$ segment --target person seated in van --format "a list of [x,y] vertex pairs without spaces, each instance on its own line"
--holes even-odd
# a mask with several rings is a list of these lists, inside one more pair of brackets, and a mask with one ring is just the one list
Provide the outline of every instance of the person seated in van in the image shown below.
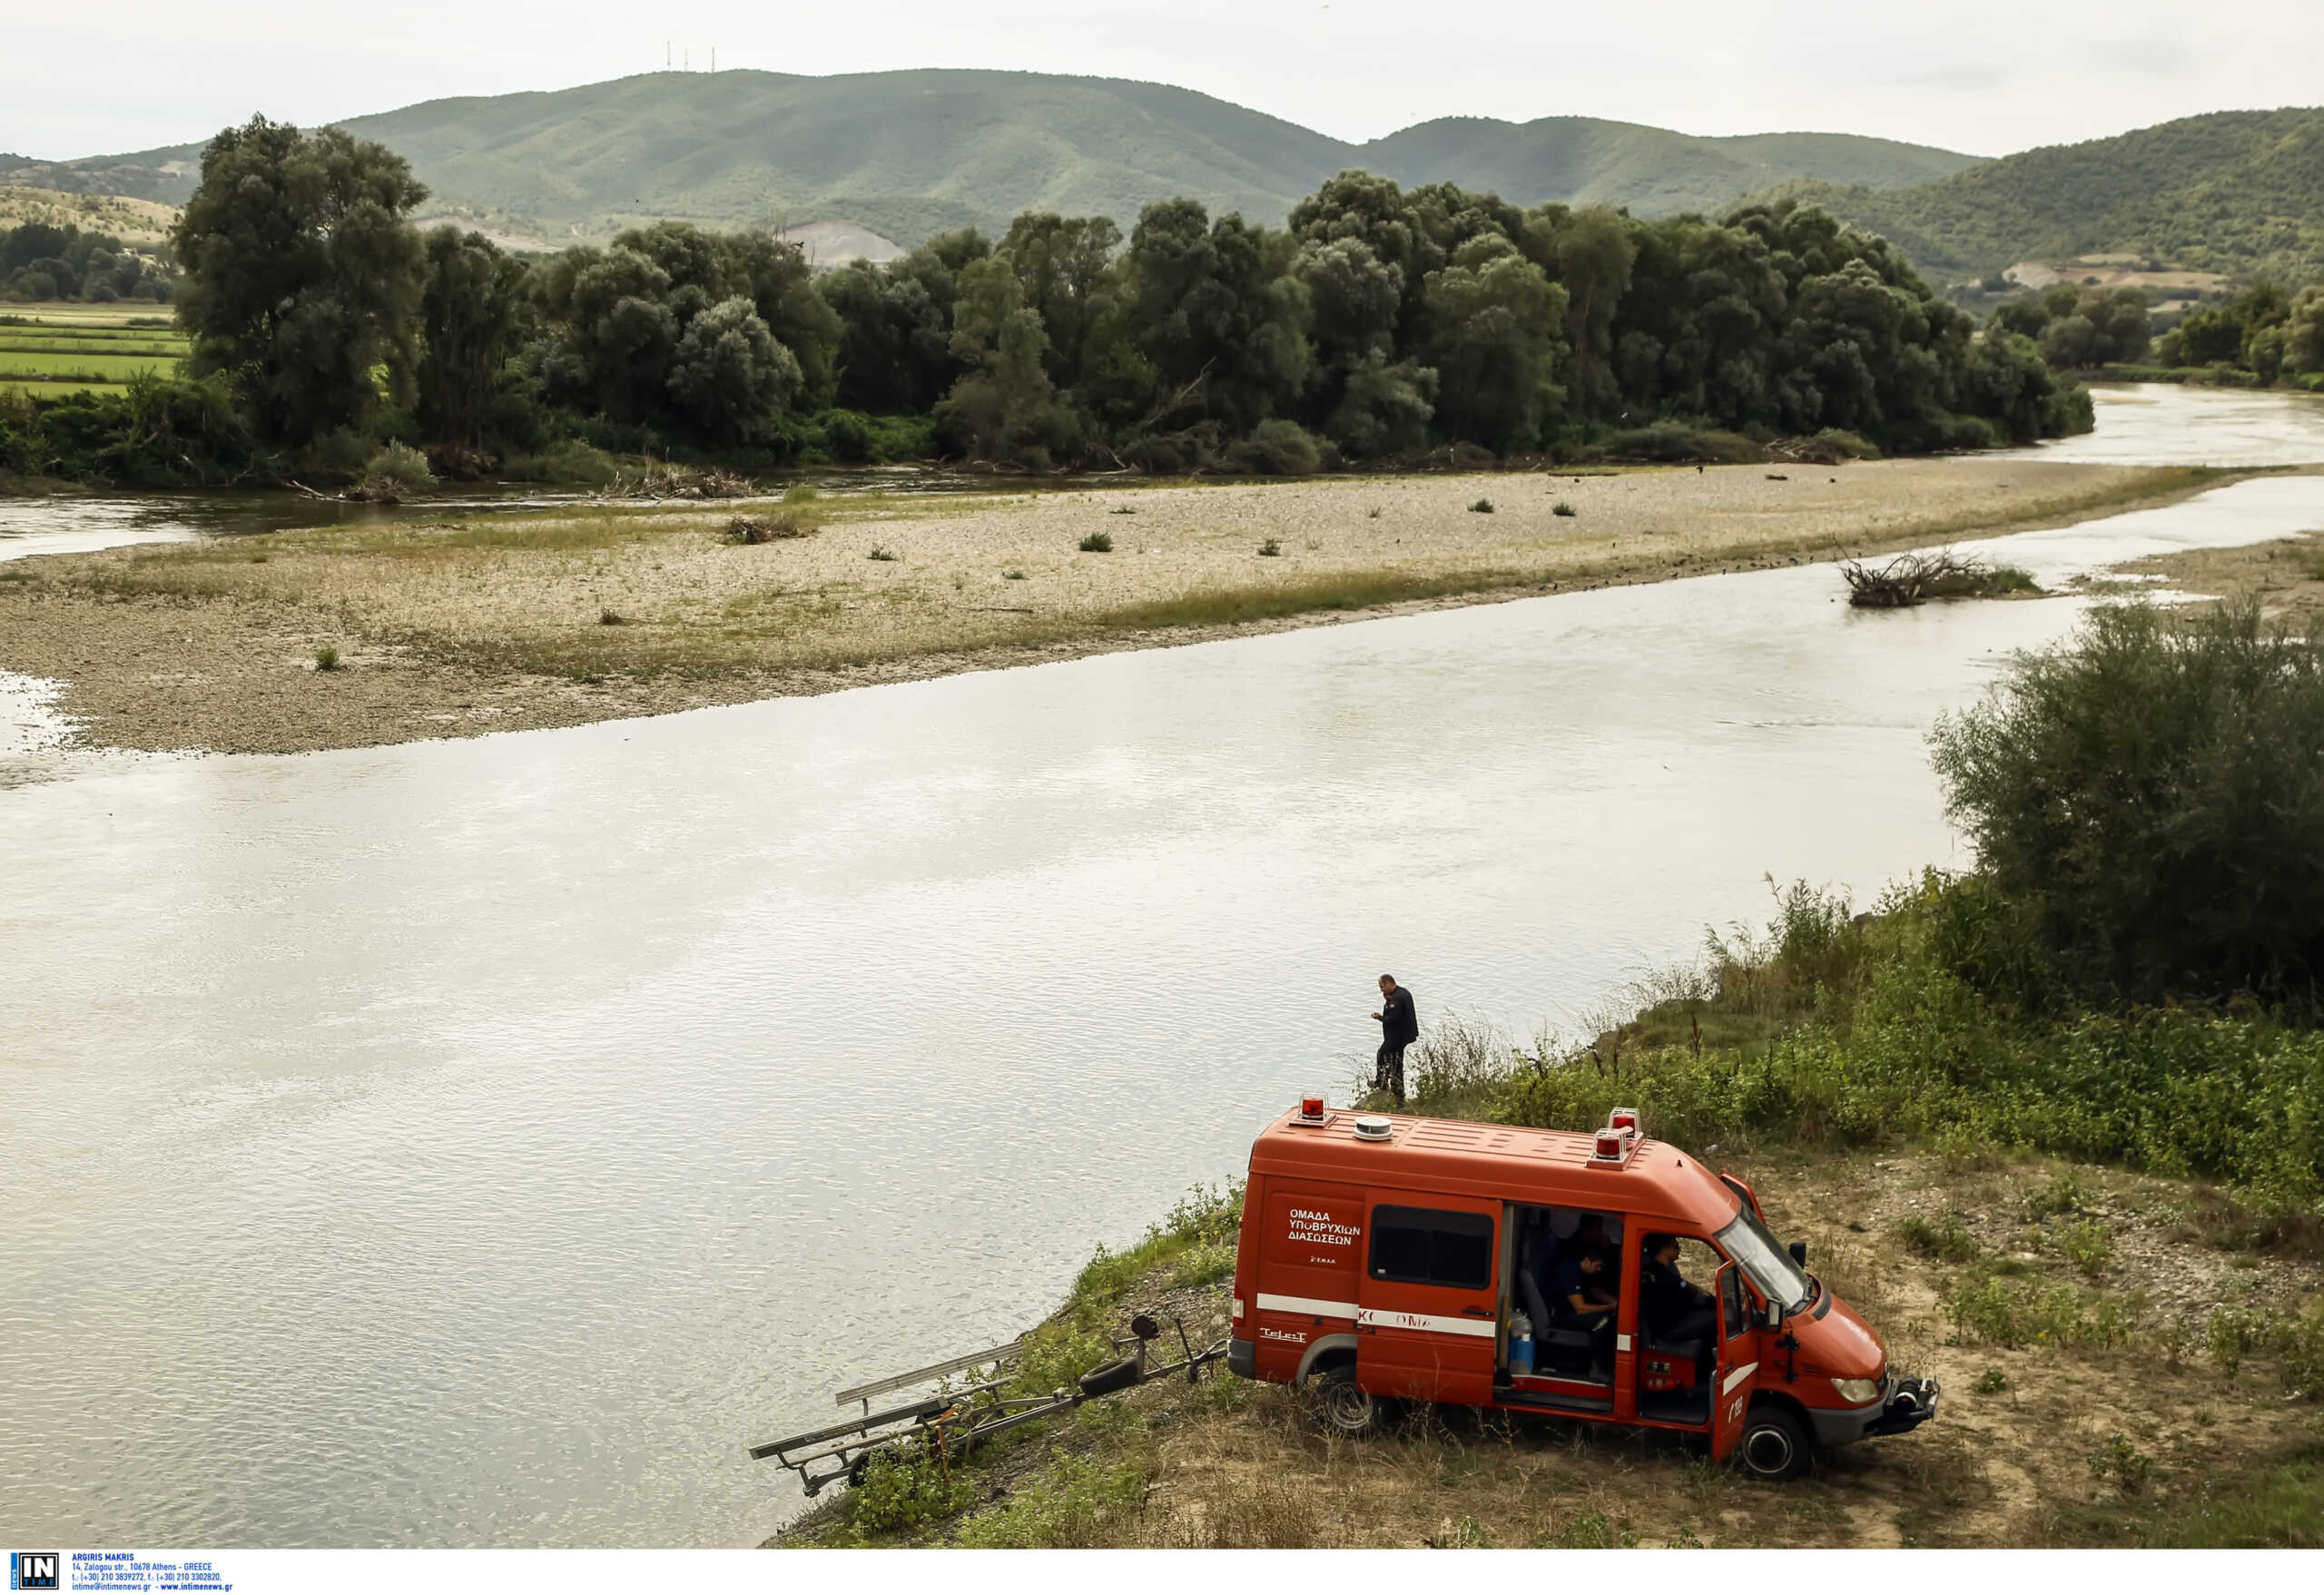
[[1551,1306],[1556,1327],[1584,1330],[1591,1335],[1591,1378],[1609,1378],[1611,1364],[1610,1354],[1616,1320],[1616,1305],[1604,1280],[1608,1258],[1602,1250],[1587,1250],[1566,1253],[1552,1270],[1550,1290]]
[[1649,1341],[1665,1345],[1709,1339],[1717,1322],[1710,1295],[1687,1282],[1677,1265],[1681,1245],[1678,1236],[1668,1234],[1649,1234],[1644,1238],[1640,1314]]

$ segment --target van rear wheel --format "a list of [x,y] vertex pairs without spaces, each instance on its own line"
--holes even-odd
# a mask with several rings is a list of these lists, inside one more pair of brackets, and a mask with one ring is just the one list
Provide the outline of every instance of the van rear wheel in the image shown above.
[[1736,1464],[1749,1476],[1773,1482],[1792,1479],[1807,1470],[1812,1458],[1810,1440],[1801,1421],[1788,1407],[1769,1403],[1754,1405],[1748,1415],[1735,1452]]
[[1342,1363],[1319,1372],[1310,1382],[1311,1396],[1319,1417],[1332,1431],[1348,1438],[1365,1438],[1379,1433],[1391,1418],[1390,1401],[1359,1388],[1353,1364]]

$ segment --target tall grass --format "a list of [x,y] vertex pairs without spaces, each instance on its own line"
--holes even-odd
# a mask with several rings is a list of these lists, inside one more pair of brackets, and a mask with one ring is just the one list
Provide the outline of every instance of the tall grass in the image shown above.
[[[1712,936],[1701,964],[1646,983],[1642,1009],[1583,1040],[1518,1046],[1455,1025],[1444,1040],[1447,1067],[1415,1071],[1417,1110],[1576,1130],[1598,1125],[1615,1105],[1640,1107],[1650,1133],[1676,1143],[1871,1147],[1923,1142],[2035,1151],[2233,1184],[2258,1212],[2314,1213],[2324,1197],[2324,1033],[2256,1012],[2193,1007],[2030,1013],[2007,999],[1988,961],[2011,950],[1988,940],[1991,890],[1977,879],[1930,872],[1884,895],[1875,916],[1855,917],[1846,899],[1799,884],[1784,890],[1768,926]],[[2314,1226],[2290,1222],[2268,1233],[2312,1236]]]

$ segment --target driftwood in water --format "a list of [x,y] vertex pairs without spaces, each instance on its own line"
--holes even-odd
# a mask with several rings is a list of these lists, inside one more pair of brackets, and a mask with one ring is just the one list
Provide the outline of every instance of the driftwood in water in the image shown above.
[[1849,588],[1849,605],[1858,607],[1901,607],[1917,605],[1931,597],[1974,596],[1993,588],[1996,571],[1978,561],[1942,550],[1932,553],[1907,553],[1876,567],[1855,559],[1845,561],[1839,568]]
[[620,474],[597,495],[602,499],[621,499],[713,501],[753,497],[756,490],[751,480],[717,468],[701,468],[648,458],[638,475]]

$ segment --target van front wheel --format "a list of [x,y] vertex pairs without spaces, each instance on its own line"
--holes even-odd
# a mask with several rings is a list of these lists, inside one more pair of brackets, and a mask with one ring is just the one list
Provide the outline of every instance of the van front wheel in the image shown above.
[[1736,1448],[1736,1462],[1741,1470],[1751,1476],[1768,1481],[1788,1480],[1806,1471],[1812,1458],[1810,1441],[1803,1423],[1788,1407],[1772,1403],[1759,1403],[1751,1408]]
[[1364,1439],[1378,1433],[1390,1419],[1389,1401],[1359,1388],[1353,1364],[1342,1363],[1318,1373],[1310,1383],[1315,1410],[1326,1426],[1343,1436]]

